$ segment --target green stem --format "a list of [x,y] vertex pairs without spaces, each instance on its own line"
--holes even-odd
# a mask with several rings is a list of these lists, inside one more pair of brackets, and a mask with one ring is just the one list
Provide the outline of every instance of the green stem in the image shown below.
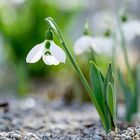
[[112,54],[112,65],[113,71],[116,75],[116,46],[117,48],[116,43],[117,45],[116,37],[116,33],[112,33],[112,37],[111,35],[113,41],[113,45]]
[[129,62],[127,52],[125,39],[124,34],[120,23],[120,31],[121,39],[122,47],[124,55],[125,62],[128,73],[128,81],[131,85],[132,83],[131,88],[133,94],[134,92],[134,86],[133,81],[134,83],[133,78],[132,72]]
[[131,71],[131,67],[130,67],[128,58],[126,46],[124,34],[121,27],[120,28],[120,32],[122,40],[121,41],[124,54],[124,57],[127,68],[130,73]]
[[139,87],[140,81],[140,62],[137,66],[136,71],[136,86],[137,100],[137,111],[139,111],[140,113],[140,85]]

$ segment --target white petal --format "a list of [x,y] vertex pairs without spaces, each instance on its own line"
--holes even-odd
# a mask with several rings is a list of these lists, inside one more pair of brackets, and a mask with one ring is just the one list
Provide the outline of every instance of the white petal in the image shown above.
[[26,62],[29,63],[35,63],[41,59],[39,58],[41,58],[45,48],[45,42],[47,41],[44,41],[44,42],[37,45],[32,48],[28,54],[26,58]]
[[42,57],[45,64],[48,65],[58,65],[59,63],[58,59],[57,61],[56,58],[50,55],[43,55],[43,57]]
[[92,42],[92,37],[87,35],[85,35],[81,37],[75,42],[74,47],[74,53],[78,55],[79,55],[85,52],[86,50],[87,52],[92,45],[93,45]]
[[92,24],[93,22],[93,28],[94,26],[96,30],[100,32],[106,31],[108,29],[114,29],[114,27],[115,27],[117,23],[117,19],[116,19],[114,14],[110,11],[103,11],[95,13],[95,16],[94,14],[92,21],[93,19]]
[[100,54],[111,55],[112,54],[113,44],[113,40],[111,38],[105,37],[94,37],[93,39],[93,43],[97,45],[93,45],[95,46],[91,45],[94,46],[92,47],[94,51]]
[[122,28],[124,33],[125,39],[128,41],[132,41],[130,40],[134,39],[134,36],[135,38],[138,34],[140,37],[140,21],[136,20],[131,20],[133,21],[129,21],[123,24]]
[[63,52],[63,48],[62,50],[59,46],[57,46],[52,40],[50,48],[50,52],[53,57],[55,57],[56,60],[60,62],[65,63],[66,59],[66,55],[64,51]]

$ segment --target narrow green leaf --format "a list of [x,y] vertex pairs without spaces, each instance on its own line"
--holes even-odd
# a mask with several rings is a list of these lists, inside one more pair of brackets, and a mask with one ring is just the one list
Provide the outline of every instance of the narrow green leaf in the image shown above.
[[116,118],[117,114],[117,105],[116,101],[117,103],[116,92],[116,81],[114,73],[112,73],[112,78],[114,79],[113,82],[114,85],[112,85],[113,95],[113,109],[114,107],[113,111],[114,111],[113,116],[114,122],[116,126],[116,120],[117,122]]
[[107,82],[110,82],[113,86],[114,84],[114,79],[112,73],[113,75],[112,66],[113,65],[109,64],[106,74],[105,78],[105,82],[109,83]]
[[[112,94],[115,94],[114,87],[114,78],[112,70],[112,66],[113,65],[109,64],[106,74],[104,82],[104,97],[107,103],[107,99],[109,95],[108,95],[110,92],[108,88],[109,82],[112,86],[112,91],[113,89],[112,93],[113,92]],[[114,97],[115,97],[115,95],[111,95]]]
[[105,91],[103,91],[104,83],[104,78],[98,67],[95,63],[96,62],[91,61],[90,64],[90,78],[92,87],[93,93],[102,111],[104,115],[105,124],[106,128],[106,132],[111,129],[110,126],[110,117],[108,117],[108,108],[106,108],[106,105],[103,92]]
[[104,95],[106,102],[107,100],[106,96],[107,94],[107,87],[109,82],[111,82],[111,74],[112,72],[111,65],[109,65],[105,76],[104,85]]
[[109,64],[105,77],[104,84],[104,97],[106,104],[107,116],[109,119],[109,124],[110,122],[109,126],[111,129],[115,127],[116,125],[115,121],[116,123],[116,96],[115,87],[115,83],[114,76],[112,70],[112,66],[113,65]]
[[109,108],[110,111],[112,116],[114,115],[114,103],[113,90],[113,89],[112,85],[109,81],[108,88],[107,101]]
[[120,70],[118,69],[117,73],[118,71],[118,79],[122,88],[125,93],[128,91],[128,86],[126,84],[122,74]]
[[90,63],[90,78],[93,91],[93,93],[94,93],[97,100],[103,112],[105,112],[104,105],[103,89],[103,80],[98,67],[97,66],[92,60]]
[[133,113],[133,104],[135,104],[134,101],[134,96],[133,98],[134,93],[133,95],[130,89],[126,83],[121,72],[120,71],[119,69],[118,71],[118,79],[123,90],[123,92],[125,96],[126,111],[126,120],[129,121],[131,120]]

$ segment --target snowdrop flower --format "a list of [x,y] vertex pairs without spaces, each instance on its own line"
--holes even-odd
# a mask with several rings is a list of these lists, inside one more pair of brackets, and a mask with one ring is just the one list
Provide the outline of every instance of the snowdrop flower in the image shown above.
[[110,56],[112,53],[113,45],[113,41],[111,37],[102,37],[104,36],[93,37],[85,35],[83,36],[77,40],[75,44],[74,45],[74,50],[75,54],[79,55],[85,52],[92,51],[89,49],[91,49],[95,52],[99,54],[104,54]]
[[28,54],[26,58],[26,62],[29,63],[35,63],[41,59],[42,58],[45,64],[48,65],[58,65],[60,62],[65,63],[66,59],[66,56],[64,51],[58,46],[52,41],[54,40],[45,40],[45,41],[39,44],[38,44],[32,48],[30,52]]
[[[94,18],[93,19],[93,24],[95,24],[95,27],[94,27],[97,31],[102,32],[106,31],[106,29],[109,29],[113,31],[114,32],[116,32],[118,40],[120,41],[121,39],[120,33],[119,30],[118,31],[120,24],[118,27],[118,22],[119,22],[116,16],[114,16],[116,15],[111,13],[113,12],[106,12],[105,11],[95,14]],[[129,20],[128,21],[127,16],[123,15],[120,16],[121,27],[123,31],[124,35],[125,38],[127,42],[129,42],[133,40],[136,36],[140,36],[140,20]]]
[[122,28],[124,35],[124,36],[127,42],[128,41],[132,41],[136,36],[140,36],[140,21],[138,20],[132,20],[130,21],[125,22],[122,24]]
[[83,54],[85,52],[92,51],[90,50],[93,46],[94,45],[92,40],[93,40],[92,36],[90,36],[90,34],[88,20],[86,20],[84,30],[83,36],[80,37],[74,44],[74,53],[77,55]]
[[93,37],[92,39],[92,35],[91,37],[90,34],[88,20],[86,20],[84,30],[83,36],[80,37],[74,44],[74,53],[77,55],[83,54],[85,52],[91,51],[92,46],[94,45],[92,41]]
[[103,11],[95,13],[95,15],[93,17],[92,22],[94,29],[98,32],[103,32],[107,30],[105,29],[108,29],[113,30],[117,23],[117,19],[115,18],[115,14],[112,13],[114,12],[108,11]]
[[74,50],[75,54],[79,55],[87,51],[89,51],[93,44],[92,43],[92,39],[94,39],[90,36],[88,35],[84,35],[78,39],[75,43],[74,46]]
[[83,54],[81,53],[87,52],[93,50],[93,52],[95,52],[99,54],[103,54],[111,56],[110,55],[112,54],[113,44],[113,40],[110,36],[111,30],[108,31],[106,35],[105,33],[105,36],[97,36],[93,37],[89,35],[87,31],[89,31],[87,26],[85,29],[85,33],[84,31],[85,34],[76,41],[74,45],[74,53],[78,55]]
[[97,53],[100,54],[104,54],[110,56],[112,53],[113,45],[113,41],[111,37],[105,37],[100,36],[96,37],[93,37],[93,40],[92,40],[95,45],[91,48]]

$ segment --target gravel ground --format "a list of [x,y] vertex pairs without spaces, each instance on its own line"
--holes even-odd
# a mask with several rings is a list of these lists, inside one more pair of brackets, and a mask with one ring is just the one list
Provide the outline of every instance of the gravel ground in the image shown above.
[[37,101],[32,98],[28,98],[23,100],[16,100],[8,101],[9,106],[9,110],[0,109],[0,140],[101,140],[106,139],[110,140],[115,139],[129,140],[133,139],[140,140],[140,126],[132,127],[127,128],[127,129],[122,131],[118,130],[115,132],[112,131],[106,136],[104,131],[99,121],[99,119],[94,107],[90,104],[82,104],[78,105],[73,103],[72,105],[67,106],[60,102],[52,102],[46,103],[41,100],[37,100]]

